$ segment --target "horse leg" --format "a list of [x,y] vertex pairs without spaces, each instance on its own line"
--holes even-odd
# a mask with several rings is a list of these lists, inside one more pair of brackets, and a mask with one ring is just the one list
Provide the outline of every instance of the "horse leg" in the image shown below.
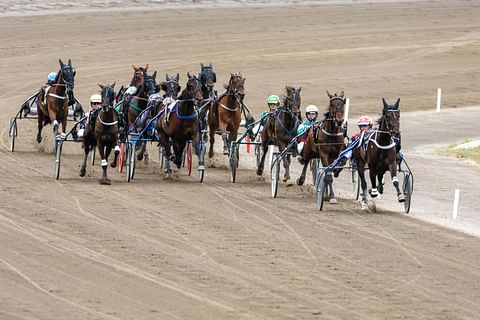
[[383,188],[384,184],[384,173],[382,174],[379,173],[377,176],[378,180],[378,190],[380,194],[383,194],[384,186]]
[[256,171],[257,175],[261,176],[263,174],[264,168],[264,164],[267,153],[268,147],[268,143],[267,139],[263,139],[262,137],[262,143],[261,147],[262,151],[261,159],[258,166]]
[[396,165],[396,161],[393,161],[389,166],[389,170],[390,172],[393,185],[395,188],[397,193],[397,197],[399,202],[405,202],[405,195],[400,191],[399,182],[397,176]]
[[290,155],[286,155],[288,156],[284,157],[283,162],[284,170],[285,170],[283,182],[288,182],[286,181],[290,180],[289,168],[290,164]]
[[181,141],[183,142],[175,142],[173,143],[174,155],[175,153],[174,164],[176,165],[177,169],[180,169],[182,164],[183,151],[186,145],[185,141]]
[[374,169],[372,168],[371,167],[369,173],[372,186],[371,192],[371,196],[372,198],[376,198],[379,194],[377,187],[377,175]]
[[306,159],[308,160],[305,160],[305,164],[303,166],[302,172],[300,176],[297,180],[297,185],[301,186],[302,185],[304,184],[307,168],[309,163],[310,159]]
[[[107,159],[110,152],[111,151],[111,147],[109,148],[108,146],[104,146],[100,138],[97,141],[97,145],[100,156],[101,162],[102,172],[102,176],[99,182],[103,185],[110,185],[110,181],[107,177],[107,171],[108,163]],[[107,152],[105,152],[105,149],[107,149]]]
[[359,162],[357,168],[362,190],[362,195],[361,206],[362,210],[366,210],[368,208],[367,203],[367,184],[365,176],[365,172],[364,165],[363,163],[361,166]]
[[198,158],[198,170],[203,170],[205,169],[204,162],[204,151],[202,150],[201,143],[203,143],[203,141],[200,141],[201,139],[199,134],[197,132],[192,138],[193,142],[194,140],[195,150],[196,154]]
[[210,144],[209,149],[209,158],[212,158],[214,154],[213,145],[214,147],[215,137],[215,130],[212,130],[212,126],[210,126],[209,134],[210,138],[209,140]]
[[[86,168],[88,155],[90,151],[90,146],[88,143],[84,142],[83,146],[84,150],[84,157],[83,162],[80,169],[79,175],[82,177],[84,177],[86,173]],[[86,138],[85,136],[84,138]]]
[[120,151],[120,148],[118,144],[118,141],[117,141],[114,148],[114,159],[112,163],[111,162],[111,167],[114,168],[117,166],[117,162]]
[[39,106],[38,111],[38,128],[37,139],[37,143],[41,143],[42,139],[42,135],[41,134],[43,127],[43,119],[45,115],[44,115]]
[[334,204],[338,203],[337,202],[337,199],[336,201],[335,196],[333,188],[333,174],[332,170],[328,169],[325,173],[325,181],[327,188],[329,200],[329,203]]

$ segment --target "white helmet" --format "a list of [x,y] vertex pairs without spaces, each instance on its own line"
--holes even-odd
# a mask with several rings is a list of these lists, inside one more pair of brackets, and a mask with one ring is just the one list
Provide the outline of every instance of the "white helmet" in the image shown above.
[[305,110],[305,112],[306,114],[314,112],[318,114],[318,107],[314,105],[308,105]]
[[90,102],[93,103],[100,103],[102,102],[102,98],[100,94],[93,94],[90,98]]

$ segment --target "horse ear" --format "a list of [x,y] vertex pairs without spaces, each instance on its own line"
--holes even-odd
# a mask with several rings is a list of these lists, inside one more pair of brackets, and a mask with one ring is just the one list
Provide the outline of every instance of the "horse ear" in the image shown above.
[[103,91],[104,87],[102,84],[98,83],[98,85]]
[[230,72],[231,78],[235,77],[234,76],[234,74]]
[[177,89],[177,93],[180,92],[181,88],[180,84]]
[[201,70],[203,71],[204,70],[204,66],[202,62],[201,64]]
[[112,89],[114,89],[116,82],[114,82],[111,86]]
[[139,69],[139,68],[134,66],[133,64],[132,66],[135,71],[138,71]]
[[68,62],[69,65],[73,64],[71,63],[71,59],[69,59]]
[[63,61],[60,59],[59,58],[59,63],[62,69],[63,69],[64,65]]
[[399,109],[400,98],[398,98],[394,106],[396,108],[394,109]]
[[244,84],[246,79],[247,78],[243,78],[242,84]]
[[300,92],[302,88],[301,86],[300,86],[297,91],[300,93]]
[[77,75],[76,74],[76,70],[77,69],[73,68],[73,76]]
[[144,69],[145,72],[147,72],[149,66],[147,63],[146,66]]
[[169,81],[170,79],[170,78],[167,72],[166,75],[166,81]]
[[179,80],[179,76],[180,78],[178,71],[176,77],[177,83]]
[[344,90],[341,91],[339,96],[343,98],[344,96]]
[[384,108],[387,109],[389,106],[384,97],[382,97],[382,100]]
[[212,63],[210,61],[209,66],[212,67]]
[[190,72],[187,72],[187,76],[189,80],[191,77]]
[[157,71],[155,71],[152,75],[153,79],[155,79],[157,74]]
[[334,97],[333,96],[327,89],[326,92],[329,97],[330,98]]
[[216,80],[216,74],[217,73],[213,72],[213,81],[215,84]]

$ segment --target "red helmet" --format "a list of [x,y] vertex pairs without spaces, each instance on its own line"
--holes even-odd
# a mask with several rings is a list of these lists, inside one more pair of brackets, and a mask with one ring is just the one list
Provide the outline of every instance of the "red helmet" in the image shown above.
[[358,121],[358,125],[361,126],[371,126],[372,124],[372,119],[368,116],[361,116]]

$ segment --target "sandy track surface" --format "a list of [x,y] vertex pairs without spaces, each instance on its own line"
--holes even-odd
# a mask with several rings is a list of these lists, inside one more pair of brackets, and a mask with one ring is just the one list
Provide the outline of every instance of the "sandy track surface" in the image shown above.
[[[256,177],[250,157],[242,152],[237,184],[229,184],[225,158],[218,156],[207,171],[204,185],[181,171],[179,179],[165,182],[152,153],[150,165],[139,164],[134,181],[126,184],[124,176],[110,169],[113,186],[99,186],[100,167],[89,168],[87,178],[79,178],[80,144],[66,146],[62,159],[62,179],[54,181],[49,126],[45,129],[43,145],[35,144],[35,123],[20,122],[17,152],[7,152],[7,134],[9,120],[25,97],[40,87],[49,71],[57,69],[57,58],[72,59],[77,71],[76,94],[85,105],[97,82],[128,82],[132,73],[131,64],[149,64],[161,73],[198,71],[200,62],[213,62],[219,79],[218,89],[230,73],[240,70],[246,75],[247,104],[258,114],[263,108],[266,95],[281,92],[286,84],[303,85],[303,102],[326,106],[325,88],[334,91],[344,88],[352,103],[353,116],[379,113],[381,95],[391,100],[400,95],[402,111],[433,110],[437,86],[445,89],[444,102],[448,107],[474,105],[480,101],[478,59],[480,27],[475,23],[480,7],[470,2],[438,2],[433,3],[252,9],[234,9],[103,13],[60,16],[1,18],[0,62],[2,66],[0,167],[3,175],[0,187],[0,319],[399,319],[475,319],[480,311],[480,248],[479,239],[401,215],[399,206],[386,196],[380,202],[388,209],[375,214],[360,212],[355,202],[345,199],[320,214],[314,208],[314,198],[307,187],[281,186],[279,199],[270,199],[268,182]],[[447,219],[447,193],[468,179],[467,193],[465,224],[475,225],[475,180],[480,169],[452,159],[424,154],[434,146],[478,135],[474,130],[479,108],[459,109],[439,114],[420,112],[402,115],[403,145],[418,179],[412,215]]]

